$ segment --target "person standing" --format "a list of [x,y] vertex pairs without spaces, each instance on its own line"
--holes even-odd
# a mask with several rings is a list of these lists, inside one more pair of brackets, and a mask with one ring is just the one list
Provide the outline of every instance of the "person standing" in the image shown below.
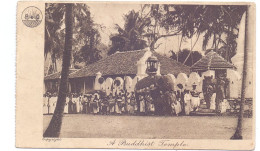
[[77,102],[76,104],[77,100],[77,97],[75,93],[73,93],[72,97],[73,109],[73,113],[76,114],[77,112]]
[[125,95],[122,95],[121,93],[121,101],[122,99],[121,104],[121,110],[124,115],[126,112],[126,99]]
[[145,115],[145,101],[143,96],[141,95],[139,96],[140,104],[140,113],[141,115]]
[[69,100],[69,94],[67,94],[66,99],[65,105],[64,108],[64,113],[67,114],[69,109],[69,102],[70,98]]
[[217,80],[216,96],[216,112],[220,112],[220,104],[223,100],[224,98],[225,100],[225,88],[226,84],[224,78],[224,76],[223,78],[221,74]]
[[43,114],[48,114],[48,98],[47,93],[43,95]]
[[54,95],[53,100],[54,98],[53,102],[54,100],[53,107],[53,114],[56,108],[58,98],[57,93],[54,93]]
[[196,89],[197,84],[196,86],[195,82],[192,86],[193,87],[191,93],[192,98],[191,99],[191,107],[193,110],[194,111],[198,111],[198,109],[200,105],[200,101],[199,94],[200,94]]
[[134,91],[132,94],[132,98],[134,111],[135,115],[138,111],[138,105]]
[[85,113],[86,115],[87,111],[87,107],[88,99],[86,95],[84,95],[82,99],[82,107],[83,105],[82,113]]
[[185,108],[184,95],[183,90],[184,92],[183,87],[183,85],[181,84],[177,84],[177,86],[179,89],[178,91],[177,89],[177,94],[176,95],[177,99],[180,103],[181,107],[181,112],[180,112],[183,116],[185,113]]
[[53,97],[51,93],[49,96],[49,114],[53,114]]
[[121,111],[122,105],[122,101],[121,94],[120,92],[117,96],[116,94],[116,101],[115,108],[115,112],[120,115],[122,114],[122,109]]
[[179,100],[177,98],[176,103],[175,105],[174,103],[174,107],[176,116],[180,116],[178,115],[180,114],[182,110],[181,109],[181,104]]
[[210,102],[209,105],[210,105],[209,109],[214,110],[216,109],[216,94],[212,85],[209,85],[207,89],[207,91],[209,98]]
[[114,100],[113,95],[111,92],[108,97],[109,110],[109,114],[114,114],[115,110],[115,98]]
[[51,94],[49,100],[49,114],[53,114],[55,109],[54,104],[54,94]]
[[72,95],[70,93],[68,98],[69,98],[68,108],[68,112],[69,114],[73,114],[73,108]]
[[149,112],[150,111],[149,108],[150,103],[149,102],[149,96],[150,95],[146,94],[145,93],[144,98],[145,110],[145,114],[146,116]]
[[153,111],[152,110],[153,107],[152,102],[153,101],[150,95],[148,94],[147,93],[146,97],[145,101],[146,100],[145,106],[146,104],[146,113],[148,114],[152,114]]
[[184,96],[185,110],[185,115],[189,115],[192,109],[192,104],[191,106],[192,102],[191,104],[192,101],[192,98],[190,92],[187,90],[184,91]]
[[131,94],[127,92],[126,95],[126,113],[129,114],[130,114],[131,104],[130,106],[131,100]]
[[82,94],[80,94],[79,96],[78,94],[77,103],[77,107],[78,105],[77,109],[78,107],[77,113],[82,113],[82,99],[83,101],[82,97],[83,99]]
[[107,115],[108,113],[108,98],[109,100],[108,96],[106,97],[104,97],[104,100],[103,98],[101,102],[102,110],[102,114]]
[[94,114],[98,114],[99,112],[99,101],[98,94],[96,94],[94,95],[93,106],[93,112]]
[[210,109],[211,105],[211,100],[213,92],[213,91],[215,88],[213,76],[204,76],[202,88],[202,90],[204,97],[204,101],[205,99],[207,109]]
[[77,93],[75,97],[76,113],[80,113],[80,97]]
[[129,108],[129,114],[134,114],[135,110],[135,103],[136,105],[135,100],[134,94],[133,92],[130,96],[129,101],[130,99]]

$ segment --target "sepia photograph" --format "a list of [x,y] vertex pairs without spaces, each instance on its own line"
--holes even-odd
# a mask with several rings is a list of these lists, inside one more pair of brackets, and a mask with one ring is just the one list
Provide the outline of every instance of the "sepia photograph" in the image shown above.
[[122,2],[118,1],[100,2],[80,2],[22,1],[17,3],[16,25],[17,29],[16,84],[16,148],[73,148],[106,149],[185,149],[251,150],[255,148],[256,123],[256,82],[256,5],[252,2],[143,2]]
[[92,3],[45,3],[44,46],[44,74],[43,111],[43,137],[78,138],[131,138],[164,139],[252,139],[253,94],[254,81],[253,76],[253,54],[250,32],[251,25],[249,5],[207,5],[155,4]]

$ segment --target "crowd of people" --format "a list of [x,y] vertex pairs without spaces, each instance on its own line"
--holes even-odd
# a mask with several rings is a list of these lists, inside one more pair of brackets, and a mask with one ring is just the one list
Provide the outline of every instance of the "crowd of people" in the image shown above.
[[[83,94],[71,93],[66,96],[66,102],[64,108],[64,113],[72,114],[76,114],[80,113],[85,114],[92,114],[113,115],[121,115],[125,114],[132,115],[153,115],[155,111],[154,103],[155,103],[151,96],[148,94],[138,96],[138,102],[136,99],[134,91],[130,93],[122,91],[122,92],[114,94],[107,95],[102,95],[98,92],[91,94]],[[182,91],[181,89],[175,92],[176,99],[171,105],[172,111],[172,115],[189,115],[191,111],[197,111],[199,106],[201,102],[200,93],[196,91],[196,86],[194,85],[192,91],[184,90]],[[57,103],[57,93],[46,93],[44,95],[43,110],[43,114],[53,114]]]
[[[82,94],[72,93],[67,95],[64,109],[64,113],[73,114],[81,113],[84,114],[102,114],[106,115],[111,114],[136,114],[137,110],[137,104],[136,102],[134,93],[117,93],[119,94],[113,96],[112,94],[109,95],[104,97],[100,94],[99,93],[89,94]],[[44,114],[53,114],[57,103],[57,95],[56,93],[50,94],[52,93],[46,93],[44,96],[43,110]]]
[[[177,90],[173,91],[174,90],[162,92],[163,91],[156,87],[149,89],[148,87],[143,90],[143,89],[136,92],[128,92],[123,90],[117,91],[114,94],[113,92],[108,95],[107,96],[105,92],[101,93],[101,91],[95,91],[91,93],[86,94],[78,93],[71,93],[66,95],[66,101],[64,109],[64,113],[73,114],[81,113],[84,114],[100,114],[111,115],[116,114],[120,115],[124,114],[135,115],[162,115],[166,114],[175,115],[189,115],[193,111],[198,111],[202,102],[206,108],[219,113],[224,113],[230,107],[227,98],[228,94],[226,86],[228,82],[221,76],[214,81],[212,77],[206,77],[203,81],[203,88],[202,92],[197,91],[197,85],[194,83],[191,90],[187,90],[182,84],[177,84]],[[57,101],[57,93],[51,93],[47,92],[44,96],[43,109],[43,114],[53,114],[56,107]]]
[[196,85],[193,85],[193,86],[192,90],[188,90],[183,88],[182,84],[178,84],[177,86],[178,88],[179,89],[172,94],[173,95],[175,99],[174,100],[171,104],[172,112],[171,114],[179,116],[180,115],[190,115],[190,112],[194,111],[198,111],[200,105],[203,101],[203,100],[200,96],[200,91],[199,93],[196,89]]

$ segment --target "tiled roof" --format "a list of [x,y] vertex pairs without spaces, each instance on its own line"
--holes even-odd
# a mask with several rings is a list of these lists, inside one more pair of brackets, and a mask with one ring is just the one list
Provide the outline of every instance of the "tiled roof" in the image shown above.
[[[44,80],[49,80],[60,79],[61,73],[62,72],[58,72],[51,74],[44,77]],[[79,69],[70,69],[69,71],[69,75],[70,74],[78,70]]]
[[199,70],[218,69],[225,69],[230,68],[234,68],[236,67],[227,61],[222,57],[212,50],[213,51],[211,51],[204,56],[191,67],[192,70],[194,71]]
[[179,73],[183,72],[181,73],[189,74],[190,72],[190,67],[185,65],[181,63],[176,61],[177,60],[175,60],[168,58],[170,57],[164,56],[156,52],[152,53],[156,56],[160,63],[160,72],[162,75],[169,74],[169,73],[175,75],[176,77]]
[[[137,50],[135,51],[118,52],[112,55],[107,57],[100,60],[95,63],[88,65],[78,71],[71,74],[70,74],[69,78],[75,78],[91,76],[96,76],[96,73],[101,72],[103,76],[116,75],[126,75],[133,74],[133,75],[137,74],[137,69],[136,62],[142,58],[147,51],[148,50]],[[169,58],[170,57],[163,56],[155,52],[154,53],[154,54],[158,59],[161,65],[161,74],[166,74],[170,73],[176,75],[181,72],[188,74],[190,71],[190,67],[183,65],[183,64]]]
[[100,60],[92,64],[88,65],[87,66],[72,74],[70,74],[69,78],[75,78],[91,76],[96,76],[96,73],[101,71],[102,75],[113,75],[136,74],[137,72],[136,62],[142,57],[143,57],[145,53],[148,50],[138,50],[136,51],[118,52]]

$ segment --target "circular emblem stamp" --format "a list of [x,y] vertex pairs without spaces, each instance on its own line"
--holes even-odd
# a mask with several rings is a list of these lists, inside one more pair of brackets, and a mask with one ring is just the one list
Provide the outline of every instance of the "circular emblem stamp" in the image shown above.
[[41,23],[42,19],[43,18],[42,13],[38,8],[33,6],[28,6],[30,7],[25,8],[23,12],[22,13],[22,17],[21,15],[22,21],[27,27],[31,27],[32,28],[36,27]]

